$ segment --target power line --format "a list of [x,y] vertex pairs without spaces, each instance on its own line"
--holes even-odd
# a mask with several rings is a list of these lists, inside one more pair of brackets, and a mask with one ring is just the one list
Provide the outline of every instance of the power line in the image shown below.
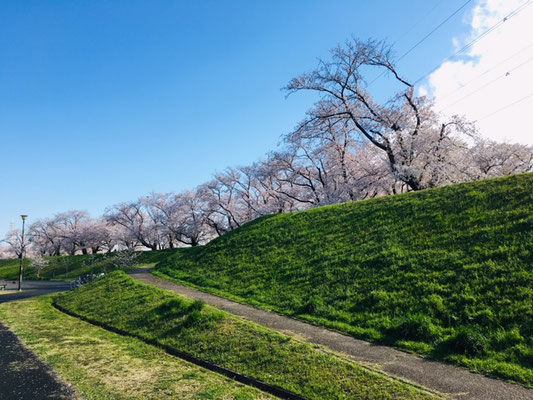
[[532,97],[533,97],[533,92],[528,95],[516,101],[501,108],[474,121],[474,122],[478,122],[482,120],[486,119],[495,115],[502,111],[506,110],[507,109]]
[[533,47],[533,43],[532,43],[517,52],[493,66],[486,70],[482,73],[474,78],[468,81],[460,87],[456,89],[449,92],[443,96],[439,97],[440,102],[441,101],[447,98],[451,95],[461,90],[462,90],[473,82],[482,77],[513,58],[522,53],[529,48]]
[[491,85],[497,81],[503,78],[507,77],[511,75],[511,73],[532,61],[533,61],[533,57],[529,59],[503,74],[490,81],[484,85],[464,96],[458,100],[441,109],[440,112],[441,112],[447,109],[469,97],[487,87]]
[[448,61],[462,53],[471,47],[480,40],[485,37],[501,25],[506,22],[511,18],[517,15],[533,2],[533,0],[529,0],[523,4],[512,11],[502,19],[479,35],[456,52],[452,55],[448,57],[441,62],[439,64],[424,75],[415,81],[413,85],[415,85],[424,79],[432,73],[441,66],[444,62]]
[[463,9],[467,4],[471,2],[471,0],[468,0],[464,3],[450,15],[433,29],[421,39],[407,51],[396,60],[396,64],[409,54],[417,47],[426,40],[435,32],[447,22]]
[[[453,17],[464,8],[464,7],[473,0],[468,0],[464,3],[457,9],[434,28],[414,45],[397,59],[394,63],[397,63],[413,51],[417,47],[431,36],[435,32]],[[441,1],[428,12],[427,12],[425,16],[411,27],[407,32],[409,32],[416,26],[431,12],[439,5],[442,1]],[[368,84],[367,88],[371,86],[371,85],[385,74],[388,70],[384,70],[382,73],[375,78]],[[400,39],[398,39],[393,43],[395,43]],[[408,33],[406,33],[401,36],[404,36]]]
[[402,34],[395,40],[391,46],[393,46],[398,42],[400,41],[406,36],[416,27],[423,21],[425,20],[428,15],[429,15],[437,8],[442,4],[444,0],[440,0],[429,10],[414,24],[406,31]]

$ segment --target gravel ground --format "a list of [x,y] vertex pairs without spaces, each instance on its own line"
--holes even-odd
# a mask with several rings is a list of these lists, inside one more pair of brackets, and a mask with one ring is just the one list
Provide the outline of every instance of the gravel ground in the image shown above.
[[533,400],[533,391],[518,385],[472,373],[464,369],[435,361],[431,361],[384,346],[375,345],[323,328],[296,320],[271,312],[259,309],[153,276],[146,267],[129,272],[131,276],[139,280],[180,294],[193,299],[199,299],[210,305],[267,327],[303,338],[309,342],[325,346],[334,351],[346,354],[357,361],[378,366],[388,374],[402,378],[439,392],[446,394],[456,399],[467,400]]
[[48,366],[41,361],[29,350],[21,343],[17,336],[4,325],[0,322],[0,347],[1,351],[0,362],[0,399],[13,400],[77,399],[74,392],[58,378],[52,368]]

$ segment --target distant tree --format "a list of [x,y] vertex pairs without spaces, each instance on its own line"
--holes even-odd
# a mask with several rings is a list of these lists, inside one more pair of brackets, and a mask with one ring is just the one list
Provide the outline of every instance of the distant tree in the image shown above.
[[202,211],[202,200],[196,191],[184,191],[177,194],[173,197],[173,201],[178,211],[176,223],[173,225],[175,230],[173,232],[176,239],[183,245],[197,246],[204,243],[212,237],[212,231],[209,226]]
[[68,254],[73,255],[79,250],[84,254],[88,253],[87,249],[88,247],[86,242],[87,238],[87,228],[91,221],[90,217],[86,211],[78,210],[71,210],[57,214],[54,219],[54,224],[59,228],[59,235],[63,240],[63,248]]
[[483,139],[479,139],[476,143],[470,150],[473,163],[470,175],[470,179],[481,179],[485,178],[509,175],[519,173],[532,171],[533,167],[533,146],[518,144],[499,143],[494,141]]
[[103,218],[95,220],[90,218],[85,224],[81,233],[81,241],[87,249],[91,249],[91,253],[95,254],[105,248],[111,247],[115,246],[112,242],[111,230],[106,221]]
[[18,229],[15,230],[10,232],[4,238],[3,242],[7,244],[7,248],[6,253],[10,255],[10,257],[16,258],[20,258],[25,252],[27,245],[26,239],[22,244],[22,238],[21,231]]
[[286,172],[278,159],[278,153],[270,153],[267,157],[255,163],[251,167],[254,172],[256,184],[261,192],[261,203],[258,207],[259,214],[263,215],[294,211],[302,208],[302,203],[292,196],[286,194],[290,192],[293,185],[287,178]]
[[140,253],[132,250],[124,250],[116,253],[116,254],[112,259],[112,263],[116,269],[121,269],[125,270],[135,266],[136,262],[140,255]]
[[30,257],[30,267],[36,271],[37,277],[41,277],[40,276],[41,271],[49,265],[49,260],[46,259],[46,258],[39,254],[35,254]]
[[59,256],[63,248],[63,244],[66,242],[64,233],[60,228],[55,218],[47,218],[37,220],[29,226],[28,235],[29,240],[33,248],[42,255]]
[[240,226],[247,221],[245,213],[246,213],[238,199],[238,191],[236,182],[231,172],[217,173],[214,179],[201,185],[198,189],[198,193],[201,198],[202,208],[202,212],[207,224],[219,235],[236,228]]
[[12,257],[12,254],[8,246],[4,246],[0,244],[0,259],[8,259]]
[[117,225],[121,227],[124,238],[129,243],[137,243],[152,250],[156,250],[162,247],[163,233],[160,226],[155,219],[155,215],[148,213],[146,209],[146,202],[141,199],[136,201],[123,203],[115,205],[106,209],[105,216],[106,221],[112,225]]

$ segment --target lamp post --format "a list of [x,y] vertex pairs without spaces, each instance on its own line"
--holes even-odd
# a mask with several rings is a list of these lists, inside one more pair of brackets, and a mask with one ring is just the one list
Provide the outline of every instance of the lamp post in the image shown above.
[[21,215],[22,221],[21,245],[20,258],[19,278],[18,281],[18,292],[22,291],[21,287],[21,283],[23,274],[23,267],[24,247],[24,236],[25,220],[27,219],[28,215]]

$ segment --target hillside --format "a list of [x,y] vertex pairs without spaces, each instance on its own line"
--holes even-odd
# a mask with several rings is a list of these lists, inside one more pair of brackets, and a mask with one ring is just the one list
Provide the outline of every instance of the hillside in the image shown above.
[[262,307],[271,309],[370,340],[389,344],[434,358],[447,360],[477,371],[487,372],[533,386],[533,173],[468,183],[400,195],[322,207],[306,211],[260,218],[201,247],[179,250],[157,265],[155,274]]

